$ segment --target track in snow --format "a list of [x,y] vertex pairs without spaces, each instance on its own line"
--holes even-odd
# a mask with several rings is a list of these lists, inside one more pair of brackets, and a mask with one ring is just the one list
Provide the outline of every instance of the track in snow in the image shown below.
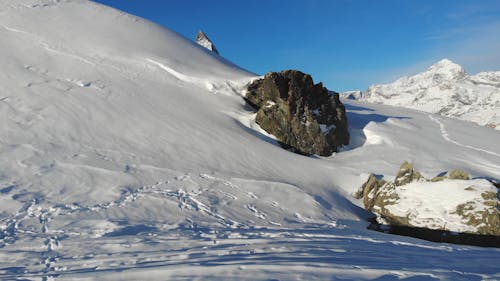
[[439,125],[441,134],[445,140],[458,146],[474,150],[491,155],[498,157],[500,157],[500,154],[487,150],[469,145],[466,145],[452,139],[450,137],[447,131],[445,126],[439,119],[432,115],[428,115],[429,118],[433,121]]
[[[76,280],[80,277],[86,280],[135,280],[146,272],[151,277],[158,273],[157,279],[175,279],[190,280],[204,276],[211,281],[222,278],[235,279],[242,274],[251,274],[257,281],[271,278],[288,279],[299,279],[309,275],[308,280],[323,280],[335,276],[347,279],[374,279],[378,277],[387,280],[437,280],[441,279],[456,280],[481,280],[483,274],[498,274],[497,269],[485,261],[496,258],[498,251],[494,249],[486,251],[477,248],[396,241],[379,237],[368,237],[361,233],[355,233],[347,229],[324,228],[276,229],[271,228],[251,229],[203,228],[198,227],[188,228],[180,228],[165,230],[155,228],[145,228],[141,231],[132,235],[123,234],[96,238],[86,236],[74,237],[65,240],[66,247],[58,249],[57,256],[48,254],[49,259],[46,264],[51,268],[50,275],[45,267],[32,268],[0,268],[0,279],[6,280],[20,278],[49,280],[53,278],[60,280]],[[436,261],[444,258],[447,262],[447,268],[436,267]],[[463,255],[468,255],[471,262],[463,265]],[[51,259],[57,259],[58,266],[54,267]],[[387,251],[376,251],[382,246]],[[394,271],[394,264],[401,268]],[[485,266],[477,268],[483,261]],[[198,272],[197,267],[206,268]]]
[[[28,201],[14,214],[0,221],[4,226],[0,234],[0,247],[4,253],[16,249],[16,255],[10,258],[15,260],[16,267],[8,266],[9,261],[0,261],[0,279],[15,276],[39,277],[44,281],[60,275],[76,265],[89,264],[89,256],[76,261],[73,251],[86,252],[81,247],[95,243],[113,248],[120,237],[126,237],[126,241],[139,239],[148,240],[149,235],[162,235],[164,223],[160,221],[152,222],[117,224],[115,228],[109,230],[99,229],[99,225],[86,228],[71,228],[72,221],[79,218],[92,219],[104,216],[108,213],[129,208],[132,203],[146,197],[146,201],[155,198],[165,203],[175,203],[186,216],[185,222],[167,228],[179,228],[181,232],[187,231],[191,232],[197,229],[209,233],[201,235],[208,236],[219,231],[211,229],[225,229],[224,237],[234,235],[241,236],[240,232],[254,228],[245,221],[237,222],[220,213],[220,210],[227,212],[224,206],[239,204],[242,211],[259,219],[258,223],[272,227],[281,225],[259,209],[264,204],[270,204],[282,213],[291,212],[286,210],[276,201],[268,202],[252,192],[243,189],[226,179],[206,174],[200,174],[195,176],[185,175],[177,176],[135,189],[127,189],[115,200],[88,206],[77,204],[48,204],[43,197],[33,194],[33,199]],[[200,226],[200,222],[189,219],[189,214],[206,218],[216,223],[209,228]],[[169,265],[168,261],[162,260],[157,266]],[[96,264],[106,263],[108,259],[96,261]],[[112,263],[107,266],[113,267],[117,265]],[[333,224],[323,224],[333,228]],[[66,226],[69,221],[69,226],[61,227],[61,223]],[[131,245],[136,242],[126,242]],[[240,243],[246,246],[246,241]],[[214,239],[221,236],[217,234]],[[309,223],[314,228],[314,223]],[[88,255],[93,255],[91,250]],[[146,259],[142,257],[137,260]]]

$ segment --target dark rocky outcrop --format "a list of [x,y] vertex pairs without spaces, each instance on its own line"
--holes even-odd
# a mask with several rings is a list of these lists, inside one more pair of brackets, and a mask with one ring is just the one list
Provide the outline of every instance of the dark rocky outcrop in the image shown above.
[[218,50],[217,49],[214,44],[203,31],[199,30],[196,37],[196,43],[217,54],[219,54]]
[[267,132],[274,135],[284,147],[301,154],[310,155],[315,154],[328,157],[340,147],[349,143],[349,137],[346,114],[344,105],[340,102],[338,94],[332,94],[320,83],[314,84],[311,76],[295,70],[287,70],[280,72],[270,72],[261,79],[255,81],[249,85],[246,96],[246,100],[257,109],[256,122]]
[[[429,180],[425,178],[408,162],[404,162],[393,182],[389,182],[377,178],[373,173],[354,195],[357,199],[362,199],[365,209],[376,215],[375,221],[379,226],[373,228],[385,229],[379,225],[385,225],[389,232],[400,233],[415,230],[419,237],[426,234],[435,235],[438,231],[444,234],[455,232],[470,234],[461,237],[468,237],[472,235],[484,235],[486,240],[491,241],[485,236],[500,236],[500,219],[498,191],[493,184],[484,179],[478,179],[472,180],[469,174],[461,170],[454,170]],[[443,207],[447,210],[443,213],[431,209]],[[451,205],[446,202],[450,196],[454,197]],[[434,190],[439,187],[442,190]],[[455,194],[461,194],[458,198]]]

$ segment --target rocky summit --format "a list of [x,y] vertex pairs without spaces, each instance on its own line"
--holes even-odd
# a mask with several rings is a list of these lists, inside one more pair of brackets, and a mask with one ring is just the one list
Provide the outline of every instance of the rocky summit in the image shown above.
[[276,137],[283,147],[304,155],[312,155],[329,156],[340,147],[349,143],[349,137],[346,114],[344,105],[340,102],[338,94],[329,92],[321,83],[314,84],[311,76],[296,70],[286,70],[281,72],[271,72],[250,84],[246,96],[246,100],[257,109],[256,123],[263,129]]
[[214,44],[203,31],[199,30],[196,37],[196,43],[217,54],[219,54],[218,50],[217,49]]

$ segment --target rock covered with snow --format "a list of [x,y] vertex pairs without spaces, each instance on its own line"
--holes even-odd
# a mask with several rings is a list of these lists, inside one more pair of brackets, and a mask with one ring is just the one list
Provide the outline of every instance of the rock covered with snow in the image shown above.
[[196,37],[196,43],[217,54],[219,54],[218,50],[217,49],[214,44],[203,31],[199,30]]
[[469,176],[465,171],[455,170],[450,172],[443,176],[436,177],[431,180],[426,179],[406,161],[401,167],[394,181],[388,182],[372,174],[357,193],[356,197],[363,200],[364,207],[375,214],[377,222],[384,225],[410,227],[444,231],[485,235],[500,235],[500,224],[498,191],[492,183],[483,179],[470,180]]
[[315,154],[323,156],[329,156],[341,146],[349,143],[349,137],[346,114],[344,105],[340,102],[338,94],[332,94],[320,83],[314,84],[311,76],[295,70],[287,70],[280,72],[271,72],[265,75],[263,79],[256,80],[249,86],[246,96],[247,101],[258,109],[256,121],[265,131],[275,136],[281,142],[283,146],[299,153],[308,155]]
[[365,101],[409,108],[474,122],[489,127],[500,129],[500,72],[482,72],[472,76],[467,74],[463,67],[447,59],[443,59],[430,67],[424,72],[408,77],[403,77],[390,84],[376,85],[370,87],[363,96],[356,99]]

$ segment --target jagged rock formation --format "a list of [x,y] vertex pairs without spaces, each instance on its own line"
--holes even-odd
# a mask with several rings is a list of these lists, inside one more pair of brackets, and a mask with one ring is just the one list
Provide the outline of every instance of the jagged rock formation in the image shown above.
[[425,71],[410,77],[403,77],[392,83],[372,86],[361,96],[352,95],[349,97],[373,103],[379,103],[409,108],[474,122],[489,127],[500,129],[500,71],[494,72],[482,72],[475,75],[470,75],[459,65],[447,59],[443,59],[430,67]]
[[256,122],[267,132],[274,135],[284,146],[295,152],[307,155],[315,154],[328,157],[340,147],[349,143],[349,136],[344,105],[340,102],[338,94],[332,94],[320,83],[314,84],[310,75],[294,70],[287,70],[280,72],[270,72],[261,79],[254,81],[247,89],[246,100],[258,109],[256,118]]
[[201,31],[198,31],[196,38],[196,43],[217,54],[219,54],[219,53],[217,49],[213,43],[204,32],[200,30]]
[[401,167],[394,181],[388,182],[372,174],[355,195],[359,199],[363,199],[364,208],[375,214],[377,222],[384,225],[456,232],[463,233],[500,236],[500,220],[498,192],[495,186],[486,180],[481,179],[471,180],[469,175],[465,171],[455,170],[429,180],[424,178],[420,173],[416,171],[410,163],[405,162]]

